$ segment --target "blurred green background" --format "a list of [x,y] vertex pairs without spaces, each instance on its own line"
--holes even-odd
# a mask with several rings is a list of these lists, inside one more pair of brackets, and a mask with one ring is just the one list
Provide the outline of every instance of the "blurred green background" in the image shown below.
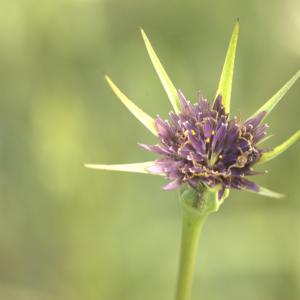
[[[179,251],[180,225],[180,209],[176,192],[162,192],[163,179],[144,175],[109,173],[84,169],[83,162],[126,163],[151,160],[154,156],[139,149],[137,142],[154,143],[155,139],[118,101],[104,81],[103,76],[107,72],[129,96],[150,115],[166,117],[170,105],[146,53],[139,31],[139,25],[144,28],[176,86],[194,100],[198,89],[211,100],[214,95],[235,18],[240,16],[241,26],[233,89],[233,111],[246,117],[253,112],[288,80],[300,67],[300,4],[299,0],[273,1],[224,1],[54,0],[0,0],[0,278],[0,300],[56,299],[161,300],[173,299]],[[299,186],[300,172],[299,143],[284,155],[267,165],[268,175],[256,179],[260,184],[288,195],[284,200],[275,200],[241,192],[233,192],[219,213],[209,218],[202,235],[194,282],[193,299],[293,300],[300,299],[300,201]],[[268,119],[271,133],[276,133],[269,145],[274,146],[299,129],[300,87],[299,81]]]

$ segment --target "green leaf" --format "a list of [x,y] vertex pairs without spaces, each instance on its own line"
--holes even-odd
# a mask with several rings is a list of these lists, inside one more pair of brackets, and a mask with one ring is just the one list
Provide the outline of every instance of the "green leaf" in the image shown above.
[[300,70],[275,94],[255,113],[250,117],[248,119],[252,118],[259,114],[260,112],[265,111],[266,113],[267,114],[263,117],[265,118],[273,109],[279,102],[287,92],[290,89],[300,76]]
[[157,131],[156,127],[155,122],[151,117],[144,112],[137,106],[124,94],[119,89],[108,76],[105,76],[106,79],[111,88],[116,95],[121,101],[132,113],[139,121],[155,135],[157,136]]
[[273,149],[269,151],[264,153],[260,159],[257,164],[261,164],[273,159],[285,151],[297,141],[300,137],[300,130],[297,131],[297,132],[284,142],[278,146]]
[[142,28],[141,30],[142,36],[147,50],[153,65],[158,75],[167,94],[174,110],[177,113],[179,113],[181,109],[180,108],[180,104],[177,90],[171,81],[163,67],[150,42]]
[[222,98],[222,102],[224,106],[226,112],[229,113],[230,111],[231,91],[232,87],[232,83],[234,68],[234,64],[237,44],[239,32],[239,20],[237,20],[231,38],[224,63],[221,76],[218,87],[216,95],[216,97],[221,94]]
[[124,172],[139,173],[157,175],[164,175],[162,174],[153,173],[147,169],[155,165],[155,162],[151,162],[134,163],[130,164],[114,164],[110,165],[106,164],[85,164],[84,166],[91,169],[103,170],[116,171]]

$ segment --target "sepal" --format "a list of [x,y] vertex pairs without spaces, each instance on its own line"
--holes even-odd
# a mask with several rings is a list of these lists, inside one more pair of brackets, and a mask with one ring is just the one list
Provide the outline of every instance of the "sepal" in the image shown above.
[[255,113],[250,117],[249,116],[248,120],[255,117],[262,112],[265,112],[263,119],[267,117],[270,112],[271,112],[284,96],[288,91],[294,84],[300,76],[300,69],[277,93],[276,93]]
[[155,166],[155,162],[151,161],[149,162],[136,163],[126,164],[85,164],[83,165],[87,168],[98,170],[118,171],[121,172],[139,173],[155,175],[159,175],[163,176],[163,174],[155,172],[153,170]]
[[195,189],[189,186],[183,187],[180,192],[180,198],[183,209],[188,212],[192,215],[199,216],[203,216],[208,215],[214,212],[217,212],[224,201],[228,197],[229,191],[227,188],[223,194],[222,192],[222,197],[220,200],[218,195],[220,191],[220,186],[213,189],[208,187],[202,184],[199,188]]
[[169,99],[176,114],[180,112],[180,105],[179,101],[178,92],[177,90],[170,79],[162,65],[151,44],[147,36],[143,30],[144,29],[141,29],[141,33],[148,53],[154,67],[168,96]]
[[281,154],[294,144],[300,137],[300,130],[298,130],[298,131],[285,141],[284,142],[273,149],[267,152],[263,153],[261,158],[260,159],[257,163],[257,165],[264,163],[271,160],[275,158],[279,155]]
[[143,111],[128,98],[116,85],[110,78],[110,77],[106,75],[105,78],[112,90],[115,94],[120,100],[129,110],[147,129],[155,135],[157,136],[157,131],[154,119],[152,118]]
[[278,199],[285,197],[285,195],[271,190],[260,186],[258,186],[258,190],[256,191],[249,189],[240,189],[243,191],[254,193],[259,195],[268,197]]
[[230,113],[230,107],[231,95],[232,83],[234,68],[236,49],[238,39],[239,31],[239,20],[237,20],[231,38],[227,52],[220,79],[217,90],[216,97],[221,94],[222,98],[222,103],[225,109],[226,113]]

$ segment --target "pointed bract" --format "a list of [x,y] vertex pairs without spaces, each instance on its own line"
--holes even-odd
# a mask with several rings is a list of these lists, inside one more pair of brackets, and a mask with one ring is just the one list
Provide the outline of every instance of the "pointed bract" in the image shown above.
[[254,117],[259,114],[259,113],[264,112],[266,113],[263,119],[268,115],[279,102],[287,92],[290,89],[300,76],[300,69],[283,87],[266,102],[257,112],[252,115],[249,119]]
[[153,65],[158,75],[167,94],[174,110],[177,114],[180,110],[180,107],[177,89],[175,87],[168,76],[162,65],[151,44],[143,29],[141,29],[142,36],[147,50]]
[[257,164],[265,163],[266,162],[273,159],[285,151],[297,141],[300,137],[300,131],[299,129],[296,133],[291,136],[291,137],[281,144],[273,149],[267,152],[263,153],[262,157],[260,159]]
[[280,199],[281,198],[285,197],[285,195],[277,192],[275,192],[266,188],[262,187],[260,187],[260,189],[258,193],[263,196],[274,198]]
[[249,189],[242,189],[245,191],[251,192],[264,196],[274,198],[280,199],[278,198],[283,198],[285,195],[275,192],[263,187],[259,187],[259,190],[258,191],[254,191]]
[[158,174],[150,171],[149,168],[153,167],[155,164],[155,162],[142,162],[142,163],[122,164],[110,164],[112,165],[106,164],[85,164],[84,166],[91,169],[103,170],[116,171],[124,172],[139,173],[155,175],[164,175],[162,174]]
[[144,112],[137,106],[124,94],[121,91],[107,75],[105,77],[109,85],[115,94],[121,101],[131,112],[137,119],[155,135],[157,136],[157,132],[155,124],[155,121],[148,115]]
[[225,109],[226,113],[230,113],[230,107],[231,95],[232,83],[234,68],[234,64],[237,44],[239,32],[239,20],[237,20],[231,38],[227,52],[220,79],[216,95],[216,97],[221,94],[222,98],[222,103]]

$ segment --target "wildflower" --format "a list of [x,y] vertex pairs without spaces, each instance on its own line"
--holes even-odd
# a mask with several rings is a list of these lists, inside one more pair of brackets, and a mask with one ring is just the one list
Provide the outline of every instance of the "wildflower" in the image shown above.
[[216,95],[212,105],[199,94],[195,105],[186,99],[183,93],[175,88],[161,64],[146,35],[142,29],[142,35],[149,55],[156,71],[162,83],[174,110],[169,113],[169,120],[163,120],[158,116],[155,120],[140,109],[120,91],[110,78],[106,75],[106,80],[116,95],[143,125],[158,138],[158,145],[148,145],[140,144],[141,147],[159,155],[157,161],[122,165],[102,165],[86,164],[88,168],[143,173],[165,176],[170,182],[163,188],[168,190],[184,186],[180,195],[182,206],[182,231],[180,264],[176,296],[176,300],[186,300],[190,299],[193,271],[195,263],[197,247],[201,229],[208,215],[218,210],[231,189],[245,190],[272,197],[281,197],[282,195],[259,186],[245,177],[263,173],[254,170],[255,166],[266,162],[276,157],[287,149],[300,138],[300,130],[274,149],[261,148],[260,144],[270,137],[266,134],[268,126],[263,121],[300,76],[300,70],[272,97],[255,113],[243,122],[240,116],[230,117],[230,106],[231,92],[235,55],[240,23],[237,21],[229,45]]
[[212,105],[199,94],[195,105],[186,99],[182,91],[176,89],[162,66],[145,33],[141,30],[147,50],[155,69],[163,85],[174,110],[169,113],[169,120],[163,120],[158,116],[155,120],[140,109],[128,98],[119,89],[107,75],[106,80],[116,95],[141,123],[145,125],[158,139],[159,143],[155,145],[140,144],[141,148],[159,154],[159,159],[152,162],[118,165],[100,165],[86,164],[89,168],[132,172],[145,173],[165,176],[170,182],[163,187],[167,190],[177,188],[185,184],[196,190],[208,188],[217,192],[219,201],[223,199],[226,191],[233,189],[245,190],[272,197],[281,197],[282,195],[259,186],[245,177],[267,173],[255,171],[254,167],[276,157],[283,152],[300,137],[300,130],[283,143],[273,149],[261,148],[260,144],[270,137],[267,133],[268,125],[264,123],[264,120],[289,89],[300,76],[300,70],[269,100],[254,114],[244,122],[239,116],[230,117],[230,99],[236,47],[239,30],[239,23],[237,22],[233,32],[227,53],[215,99]]

